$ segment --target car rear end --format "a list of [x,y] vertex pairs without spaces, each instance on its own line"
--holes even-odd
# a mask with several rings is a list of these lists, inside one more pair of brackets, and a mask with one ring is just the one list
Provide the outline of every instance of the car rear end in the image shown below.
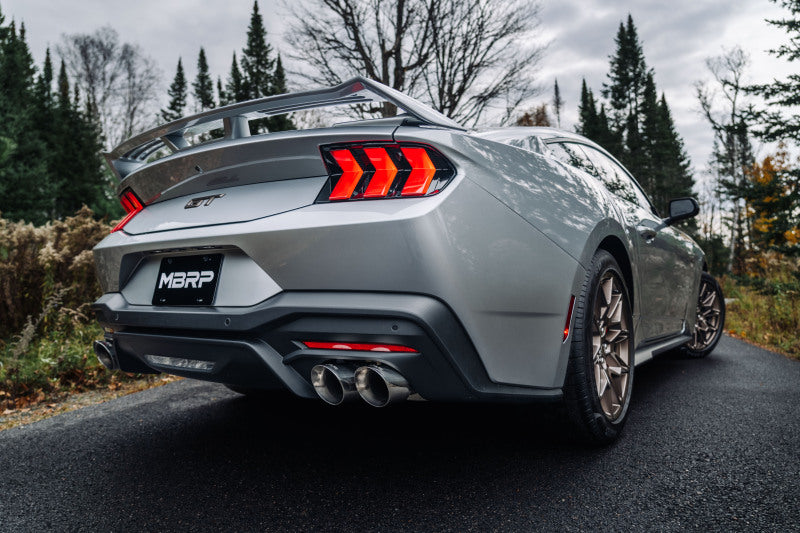
[[108,366],[131,372],[162,372],[228,384],[240,389],[288,389],[298,396],[338,403],[360,396],[375,406],[410,397],[432,400],[518,400],[559,398],[564,346],[562,335],[573,276],[564,276],[565,253],[472,179],[468,174],[485,171],[463,147],[470,139],[463,131],[439,127],[432,138],[424,128],[398,119],[303,131],[280,132],[257,136],[235,135],[190,147],[178,146],[173,154],[153,162],[125,156],[114,161],[121,171],[120,198],[129,214],[94,251],[103,294],[93,308],[106,333],[95,349]]

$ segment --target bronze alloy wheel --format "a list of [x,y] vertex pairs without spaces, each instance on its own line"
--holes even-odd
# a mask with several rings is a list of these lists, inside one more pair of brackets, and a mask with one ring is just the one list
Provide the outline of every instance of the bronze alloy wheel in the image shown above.
[[725,317],[725,302],[721,287],[714,277],[704,271],[701,276],[697,302],[696,315],[693,337],[683,346],[683,352],[690,357],[697,358],[704,357],[713,351],[723,332]]
[[624,293],[624,288],[615,272],[609,270],[603,276],[597,286],[593,314],[592,348],[596,391],[603,411],[610,421],[616,420],[622,412],[629,390],[630,358],[631,344],[628,303]]
[[716,339],[720,332],[721,326],[722,300],[721,295],[714,283],[704,278],[701,283],[697,305],[697,314],[694,331],[693,339],[687,346],[694,351],[702,351],[711,345]]

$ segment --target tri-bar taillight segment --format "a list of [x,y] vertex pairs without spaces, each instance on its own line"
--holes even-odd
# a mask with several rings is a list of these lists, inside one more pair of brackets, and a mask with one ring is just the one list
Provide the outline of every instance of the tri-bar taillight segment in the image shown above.
[[143,204],[132,190],[126,189],[120,197],[120,201],[127,215],[110,231],[113,233],[120,230],[135,216],[145,208]]
[[455,176],[455,168],[445,157],[432,147],[415,143],[372,142],[366,143],[332,145],[320,147],[329,176],[327,184],[317,199],[318,202],[325,202],[349,200],[429,196],[440,192]]

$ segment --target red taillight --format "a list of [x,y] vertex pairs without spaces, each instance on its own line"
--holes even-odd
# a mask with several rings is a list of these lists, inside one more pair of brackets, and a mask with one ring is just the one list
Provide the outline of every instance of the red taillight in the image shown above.
[[344,342],[332,342],[302,341],[307,348],[313,349],[334,350],[349,350],[364,351],[387,352],[398,352],[417,353],[415,349],[401,345],[383,344],[358,343]]
[[145,208],[141,202],[131,190],[127,190],[120,196],[120,201],[127,214],[111,231],[112,233],[122,229],[134,216]]
[[372,142],[321,147],[321,151],[329,174],[329,182],[316,201],[321,202],[349,200],[424,196],[436,194],[455,177],[455,167],[433,147],[410,143]]

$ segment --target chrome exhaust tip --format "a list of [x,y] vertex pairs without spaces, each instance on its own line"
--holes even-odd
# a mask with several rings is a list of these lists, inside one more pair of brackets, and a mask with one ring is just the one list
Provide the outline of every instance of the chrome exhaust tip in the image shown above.
[[97,358],[107,369],[112,370],[118,369],[119,367],[113,345],[108,341],[102,340],[96,340],[93,344],[93,349]]
[[390,368],[378,366],[362,366],[355,371],[355,381],[357,392],[365,402],[375,407],[383,407],[396,402],[406,400],[411,393],[408,383],[402,375]]
[[320,398],[327,403],[331,405],[338,405],[344,402],[355,400],[358,396],[354,382],[354,370],[350,367],[328,363],[314,366],[311,371],[311,381],[314,388]]

